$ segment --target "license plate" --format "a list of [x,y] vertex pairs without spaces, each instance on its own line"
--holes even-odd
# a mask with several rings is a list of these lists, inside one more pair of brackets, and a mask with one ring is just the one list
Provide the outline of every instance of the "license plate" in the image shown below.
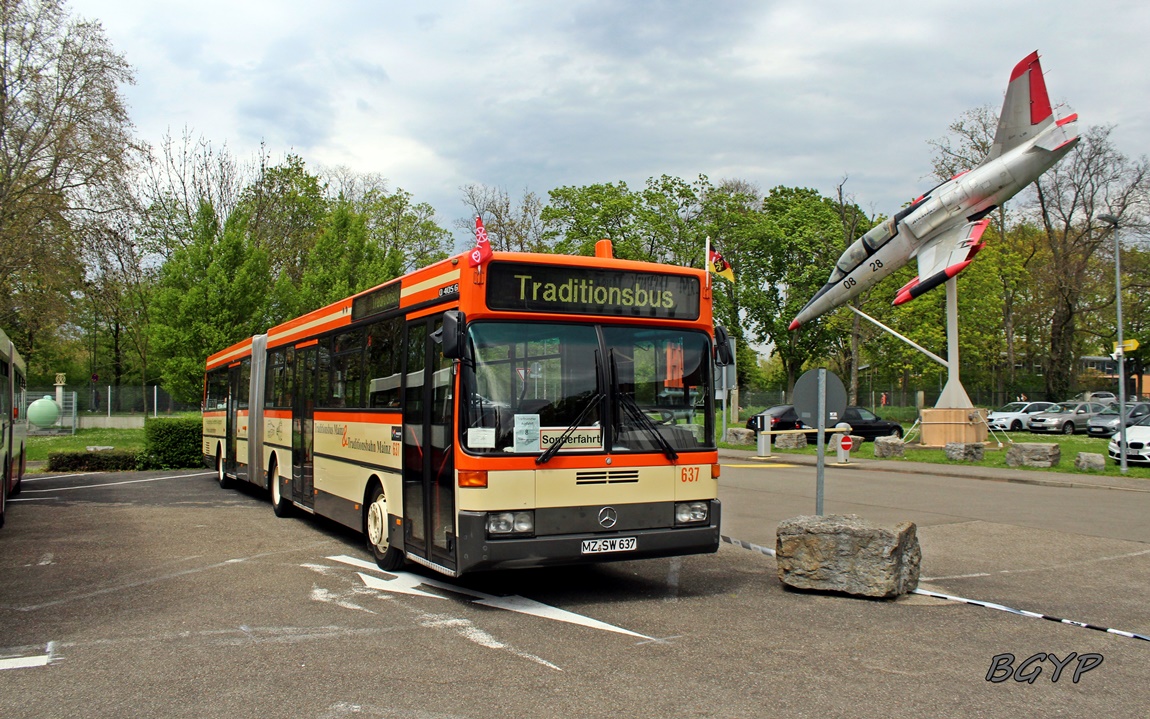
[[619,538],[593,539],[582,541],[581,550],[582,554],[603,553],[629,551],[637,549],[637,539],[634,537],[621,537]]

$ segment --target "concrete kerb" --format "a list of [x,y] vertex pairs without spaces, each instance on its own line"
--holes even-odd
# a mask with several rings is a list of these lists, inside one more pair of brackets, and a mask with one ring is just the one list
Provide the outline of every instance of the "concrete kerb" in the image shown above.
[[[871,459],[852,456],[850,464],[838,464],[832,452],[826,454],[826,467],[832,469],[865,470],[909,474],[932,474],[936,476],[1070,488],[1110,489],[1122,491],[1150,492],[1150,481],[1136,478],[1064,473],[1004,468]],[[780,462],[815,466],[817,462],[816,456],[803,454],[777,453],[768,458],[759,458],[754,451],[746,450],[719,449],[720,461],[727,459],[761,461],[765,467],[774,462]]]

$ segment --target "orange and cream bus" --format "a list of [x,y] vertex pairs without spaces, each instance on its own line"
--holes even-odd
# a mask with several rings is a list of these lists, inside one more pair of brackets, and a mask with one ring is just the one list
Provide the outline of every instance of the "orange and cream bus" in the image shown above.
[[363,532],[379,566],[394,570],[409,560],[453,576],[472,571],[716,552],[719,542],[718,470],[714,420],[714,357],[730,361],[725,332],[713,327],[710,286],[703,270],[613,259],[610,242],[601,241],[594,258],[497,252],[488,264],[469,269],[464,255],[445,260],[275,327],[209,357],[205,379],[204,456],[224,485],[237,478],[268,489],[277,516],[303,511],[321,515]]
[[23,413],[26,407],[26,366],[18,351],[5,333],[0,329],[0,526],[4,525],[8,497],[19,493],[26,464],[25,450],[27,431],[27,420]]

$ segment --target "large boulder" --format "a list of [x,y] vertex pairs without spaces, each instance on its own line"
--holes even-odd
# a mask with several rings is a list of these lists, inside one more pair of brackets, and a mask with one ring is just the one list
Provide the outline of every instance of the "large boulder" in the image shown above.
[[731,427],[727,429],[725,441],[731,444],[749,444],[753,443],[755,439],[753,430],[743,428]]
[[914,522],[904,522],[889,528],[873,524],[856,515],[827,515],[823,516],[799,516],[781,522],[777,528],[776,556],[779,578],[786,585],[800,589],[834,591],[863,596],[887,598],[907,593],[917,587],[921,561],[921,554]]
[[1008,450],[1005,461],[1008,466],[1015,467],[1021,466],[1043,468],[1056,466],[1060,463],[1061,455],[1060,446],[1056,443],[1013,443]]
[[953,461],[960,461],[979,462],[983,460],[984,454],[984,445],[981,443],[948,442],[945,446],[945,453],[948,460]]
[[1105,456],[1099,453],[1078,452],[1075,461],[1075,468],[1080,470],[1089,471],[1105,471]]
[[789,432],[773,435],[774,446],[779,449],[800,449],[806,447],[808,443],[807,437],[805,433],[795,432]]
[[879,436],[874,441],[874,457],[880,459],[900,457],[905,457],[905,442],[901,438],[893,436]]

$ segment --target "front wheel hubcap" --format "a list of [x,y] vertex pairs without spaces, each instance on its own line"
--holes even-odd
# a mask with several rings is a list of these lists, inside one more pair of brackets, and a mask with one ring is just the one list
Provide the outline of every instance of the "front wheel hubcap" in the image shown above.
[[380,496],[369,506],[367,521],[367,535],[371,544],[381,549],[386,549],[388,545],[387,541],[386,528],[387,505],[384,497]]

